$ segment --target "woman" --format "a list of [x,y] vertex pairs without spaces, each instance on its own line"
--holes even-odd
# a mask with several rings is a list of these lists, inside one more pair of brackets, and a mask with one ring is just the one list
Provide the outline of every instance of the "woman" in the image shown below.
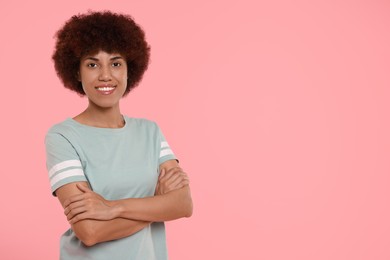
[[61,236],[60,259],[167,259],[164,222],[192,215],[192,204],[188,177],[179,166],[176,158],[160,130],[154,122],[143,119],[132,118],[121,115],[119,103],[122,97],[127,95],[140,81],[149,61],[149,47],[145,40],[143,30],[128,16],[105,11],[74,16],[56,33],[57,40],[53,56],[56,72],[66,87],[89,99],[88,107],[78,115],[53,126],[46,135],[47,166],[53,195],[58,197],[71,228]]

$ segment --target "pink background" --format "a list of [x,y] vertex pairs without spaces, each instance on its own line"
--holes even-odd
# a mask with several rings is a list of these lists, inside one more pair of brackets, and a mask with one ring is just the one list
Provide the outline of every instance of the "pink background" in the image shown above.
[[122,112],[130,116],[144,117],[158,121],[185,170],[190,174],[195,210],[192,218],[168,223],[168,240],[171,259],[242,259],[291,260],[390,259],[390,128],[389,117],[390,3],[384,0],[348,1],[247,1],[71,1],[7,1],[1,3],[0,27],[1,31],[0,65],[1,77],[1,161],[2,166],[0,259],[58,259],[58,239],[68,226],[57,199],[51,196],[45,164],[43,139],[48,128],[53,124],[83,111],[86,101],[62,87],[55,74],[51,58],[56,30],[72,15],[89,9],[96,10],[108,9],[131,14],[144,28],[152,48],[152,62],[141,85],[122,102]]

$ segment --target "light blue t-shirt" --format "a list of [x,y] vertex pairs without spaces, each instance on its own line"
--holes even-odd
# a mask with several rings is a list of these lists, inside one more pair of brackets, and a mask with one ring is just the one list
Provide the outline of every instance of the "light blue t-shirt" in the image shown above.
[[[128,198],[140,198],[154,195],[159,173],[159,165],[168,160],[176,158],[156,123],[145,119],[130,118],[124,115],[125,124],[124,128],[101,128],[84,125],[70,118],[52,127],[48,132],[45,139],[47,158],[47,167],[49,174],[51,189],[53,195],[59,187],[72,182],[87,181],[92,189],[106,199],[113,200]],[[153,260],[164,260],[168,258],[167,253],[164,222],[150,224],[140,231],[128,237],[112,241],[100,243],[87,248],[75,235],[71,228],[61,236],[60,247],[60,259],[67,260],[91,259],[96,260],[123,260],[128,259]]]

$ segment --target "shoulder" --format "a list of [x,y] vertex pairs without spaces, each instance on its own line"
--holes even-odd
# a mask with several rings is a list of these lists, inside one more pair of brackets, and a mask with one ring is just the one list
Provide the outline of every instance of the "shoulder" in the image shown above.
[[61,122],[57,123],[50,127],[48,131],[47,130],[47,134],[60,134],[72,131],[72,130],[74,127],[72,124],[71,119],[69,118]]
[[61,122],[55,124],[49,128],[46,134],[45,138],[45,142],[59,142],[65,140],[69,142],[77,136],[76,131],[77,133],[77,125],[75,125],[72,121],[72,119],[68,118]]
[[158,129],[158,126],[156,122],[152,120],[144,118],[140,118],[130,117],[125,116],[126,121],[130,126],[139,128],[143,129],[147,129],[152,130]]

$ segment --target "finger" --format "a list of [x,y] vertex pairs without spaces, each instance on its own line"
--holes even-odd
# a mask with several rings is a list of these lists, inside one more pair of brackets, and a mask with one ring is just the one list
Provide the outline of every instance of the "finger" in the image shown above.
[[76,216],[82,213],[88,212],[87,211],[86,207],[78,207],[80,208],[73,209],[67,213],[69,214],[65,215],[67,216],[68,221],[72,219]]
[[68,207],[70,204],[81,200],[85,199],[85,195],[83,194],[78,194],[76,195],[75,195],[69,198],[64,201],[64,208]]
[[80,201],[78,201],[70,204],[65,208],[64,209],[64,214],[67,215],[70,211],[79,207],[85,206],[86,205],[84,200]]
[[185,178],[188,178],[187,174],[185,172],[181,171],[179,172],[177,172],[170,177],[170,178],[166,180],[166,182],[169,186],[172,183],[176,182],[178,179],[181,180]]
[[86,213],[82,213],[77,215],[72,218],[73,219],[68,220],[69,224],[71,224],[71,225],[76,223],[82,220],[87,219],[89,218],[88,213],[84,212]]
[[166,169],[166,173],[170,173],[168,174],[173,173],[178,171],[182,171],[181,167],[177,166],[175,167],[173,167],[167,170]]
[[177,174],[172,174],[174,175],[170,176],[170,178],[165,180],[165,184],[168,186],[170,186],[174,183],[181,180],[182,178],[182,177],[181,173],[175,173]]
[[92,190],[90,188],[83,184],[77,183],[76,185],[80,191],[87,192],[91,192]]
[[169,172],[167,173],[172,172],[183,171],[181,167],[177,166],[175,167],[173,167],[166,171]]
[[187,174],[186,173],[182,173],[182,174],[179,179],[180,179],[182,183],[183,182],[189,183],[189,178]]
[[187,186],[190,182],[190,180],[188,176],[185,176],[183,180],[184,181],[188,182],[187,183]]
[[162,168],[160,172],[159,179],[159,180],[164,177],[166,172],[164,168]]
[[173,189],[178,189],[184,187],[184,186],[189,184],[189,179],[184,175],[180,176],[180,177],[175,179],[169,186],[170,187]]
[[188,183],[188,179],[187,182],[185,179],[187,178],[185,174],[184,173],[180,173],[175,175],[165,183],[163,184],[165,188],[165,193],[168,192],[179,189],[183,187]]
[[169,179],[176,174],[183,171],[182,170],[180,167],[175,167],[173,168],[172,168],[165,173],[165,174],[161,179],[161,181],[165,181]]
[[174,188],[179,189],[180,189],[184,187],[189,185],[189,181],[183,181],[181,182]]

